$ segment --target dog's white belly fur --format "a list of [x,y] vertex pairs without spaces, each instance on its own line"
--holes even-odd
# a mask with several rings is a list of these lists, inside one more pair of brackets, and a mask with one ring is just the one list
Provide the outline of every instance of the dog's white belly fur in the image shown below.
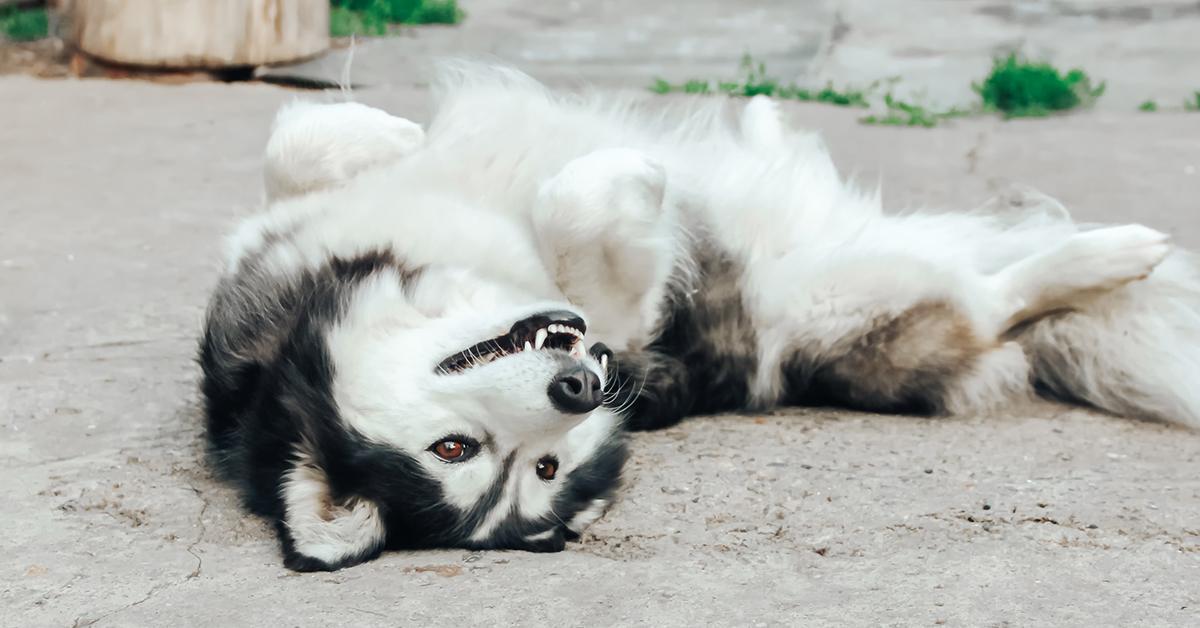
[[[510,304],[566,299],[586,311],[591,337],[622,349],[640,349],[656,336],[667,301],[701,290],[705,279],[695,274],[696,250],[719,251],[735,264],[743,304],[756,332],[751,397],[757,405],[773,405],[787,392],[783,364],[798,354],[814,363],[847,353],[847,343],[928,304],[944,304],[970,333],[970,358],[944,394],[946,410],[972,412],[1031,393],[1031,377],[1060,394],[1116,411],[1200,425],[1200,392],[1180,383],[1200,370],[1200,296],[1194,263],[1183,252],[1167,258],[1166,237],[1136,225],[1082,233],[1053,202],[1009,213],[885,215],[877,196],[842,182],[821,142],[813,135],[787,131],[773,102],[752,100],[736,128],[722,122],[722,108],[709,104],[647,116],[625,103],[564,103],[520,75],[497,70],[466,76],[441,108],[415,158],[388,150],[358,172],[338,165],[341,185],[275,202],[270,218],[248,226],[233,240],[233,260],[257,250],[266,232],[297,229],[298,250],[280,255],[279,268],[315,262],[331,251],[353,252],[387,244],[413,264],[450,264],[512,286]],[[1075,313],[1014,329],[1058,309]],[[307,160],[303,144],[287,153],[291,160]],[[1091,354],[1080,356],[1076,343],[1088,343]]]

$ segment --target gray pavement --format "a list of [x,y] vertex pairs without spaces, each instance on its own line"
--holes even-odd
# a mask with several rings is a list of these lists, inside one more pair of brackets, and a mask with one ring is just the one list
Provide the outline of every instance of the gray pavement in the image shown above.
[[[865,87],[876,81],[899,78],[893,89],[897,96],[940,108],[972,105],[977,99],[970,85],[985,77],[995,56],[1015,50],[1063,68],[1082,67],[1097,81],[1107,81],[1107,92],[1097,105],[1100,110],[1131,111],[1147,99],[1178,109],[1200,86],[1200,5],[1193,0],[766,0],[731,2],[724,0],[605,0],[598,2],[535,2],[531,0],[463,1],[470,17],[458,27],[408,29],[400,37],[366,40],[355,48],[350,78],[359,85],[419,85],[424,78],[418,70],[428,57],[447,54],[502,59],[548,81],[642,88],[659,77],[671,80],[737,78],[739,58],[746,53],[765,64],[772,77],[806,86]],[[342,79],[348,50],[340,50],[308,63],[268,70],[267,76],[333,83]]]
[[[274,108],[298,93],[267,85],[157,85],[138,82],[52,81],[0,76],[0,497],[7,526],[0,540],[0,626],[397,625],[437,622],[579,626],[627,624],[690,625],[1194,626],[1200,623],[1200,434],[1048,404],[1012,408],[999,416],[928,420],[819,411],[695,419],[661,433],[637,435],[624,497],[583,539],[562,554],[444,551],[397,553],[339,573],[298,575],[283,570],[270,530],[238,509],[231,490],[213,481],[202,464],[193,352],[203,304],[217,273],[219,237],[258,203],[260,152]],[[639,87],[652,75],[680,76],[736,65],[743,41],[755,42],[797,76],[870,75],[876,58],[838,52],[839,46],[924,47],[947,68],[963,62],[956,47],[935,45],[934,8],[986,16],[1016,5],[1015,17],[991,16],[1003,31],[1040,6],[1068,13],[1041,35],[1062,57],[1090,67],[1106,58],[1132,72],[1130,94],[1200,85],[1186,56],[1197,42],[1170,40],[1166,32],[1197,20],[1184,3],[1154,2],[1148,21],[1096,20],[1115,34],[1110,51],[1071,43],[1101,37],[1093,28],[1068,29],[1070,10],[1142,3],[914,3],[910,13],[895,4],[755,2],[736,12],[742,21],[717,19],[734,3],[665,1],[639,11],[631,1],[552,5],[527,1],[465,2],[471,16],[461,30],[438,29],[379,46],[415,45],[393,78],[359,90],[359,99],[423,121],[429,115],[418,67],[424,57],[452,50],[495,54],[560,85],[584,77],[610,87]],[[889,207],[971,208],[1017,182],[1059,197],[1080,219],[1146,222],[1200,247],[1200,114],[1141,114],[1117,104],[1063,118],[1009,122],[975,118],[932,130],[864,127],[856,112],[814,105],[788,105],[791,121],[822,130],[843,170],[882,188]],[[960,74],[932,74],[923,81],[951,93]],[[645,26],[640,47],[628,29],[611,14]],[[693,44],[659,45],[665,31]],[[972,45],[986,68],[984,35]],[[835,47],[818,37],[843,32]],[[1182,13],[1159,20],[1168,4]]]

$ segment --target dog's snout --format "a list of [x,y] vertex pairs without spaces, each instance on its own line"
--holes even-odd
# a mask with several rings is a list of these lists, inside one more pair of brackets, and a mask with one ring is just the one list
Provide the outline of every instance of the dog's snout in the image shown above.
[[590,412],[599,406],[602,400],[602,394],[600,378],[590,370],[581,366],[574,366],[558,373],[551,382],[548,393],[553,405],[561,411],[572,414],[582,414]]

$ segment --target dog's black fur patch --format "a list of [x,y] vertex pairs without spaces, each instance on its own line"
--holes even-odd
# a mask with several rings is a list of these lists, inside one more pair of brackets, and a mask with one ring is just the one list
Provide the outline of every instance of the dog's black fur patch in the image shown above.
[[[223,281],[211,305],[200,351],[210,455],[221,476],[237,482],[248,510],[275,520],[288,567],[301,571],[334,569],[372,557],[384,549],[382,543],[332,565],[297,553],[286,524],[280,487],[301,446],[329,481],[330,497],[336,502],[355,495],[381,504],[397,503],[397,497],[411,507],[404,510],[383,509],[389,538],[424,539],[458,519],[437,509],[441,501],[440,485],[425,476],[419,464],[404,454],[363,440],[342,426],[331,389],[334,373],[323,333],[339,318],[352,290],[364,279],[386,268],[399,269],[402,283],[411,282],[417,273],[404,267],[389,251],[373,251],[349,259],[333,258],[325,266],[282,282],[252,260],[236,275]],[[427,508],[417,525],[403,514]]]
[[618,353],[614,369],[621,377],[621,390],[612,405],[629,407],[625,426],[634,430],[656,429],[675,424],[686,416],[745,409],[750,401],[750,384],[757,370],[757,341],[753,323],[746,308],[740,286],[742,269],[728,257],[718,252],[701,256],[697,250],[698,271],[693,288],[671,299],[659,334],[643,351]]
[[[619,352],[609,370],[619,373],[621,381],[612,406],[627,408],[626,427],[634,431],[669,427],[689,415],[758,409],[750,391],[759,362],[755,327],[742,298],[742,269],[708,243],[692,253],[700,264],[692,291],[673,298],[660,334],[641,351]],[[780,364],[781,391],[777,398],[759,401],[772,406],[833,406],[872,412],[924,415],[944,414],[949,389],[962,374],[970,372],[983,349],[963,314],[947,302],[921,302],[891,316],[884,316],[851,333],[838,348],[816,356],[795,350]]]
[[[566,542],[579,539],[579,534],[565,527],[574,516],[591,505],[596,499],[611,500],[619,487],[618,480],[628,455],[625,439],[617,437],[608,440],[591,454],[587,462],[572,471],[566,479],[566,484],[557,494],[552,505],[553,514],[541,518],[529,519],[519,514],[514,506],[508,517],[491,532],[486,540],[467,544],[472,549],[491,549],[514,548],[537,552],[554,552],[563,550]],[[551,533],[543,539],[529,540],[529,536],[547,533]]]

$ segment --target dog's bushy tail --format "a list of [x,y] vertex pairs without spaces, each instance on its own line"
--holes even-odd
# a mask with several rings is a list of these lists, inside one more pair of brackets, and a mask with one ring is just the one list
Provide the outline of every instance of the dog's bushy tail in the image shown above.
[[1200,259],[1190,253],[1176,250],[1149,277],[1102,296],[1077,311],[1043,319],[1024,330],[1019,338],[1032,364],[1035,384],[1047,396],[1088,404],[1117,414],[1174,422],[1200,429],[1200,336]]

